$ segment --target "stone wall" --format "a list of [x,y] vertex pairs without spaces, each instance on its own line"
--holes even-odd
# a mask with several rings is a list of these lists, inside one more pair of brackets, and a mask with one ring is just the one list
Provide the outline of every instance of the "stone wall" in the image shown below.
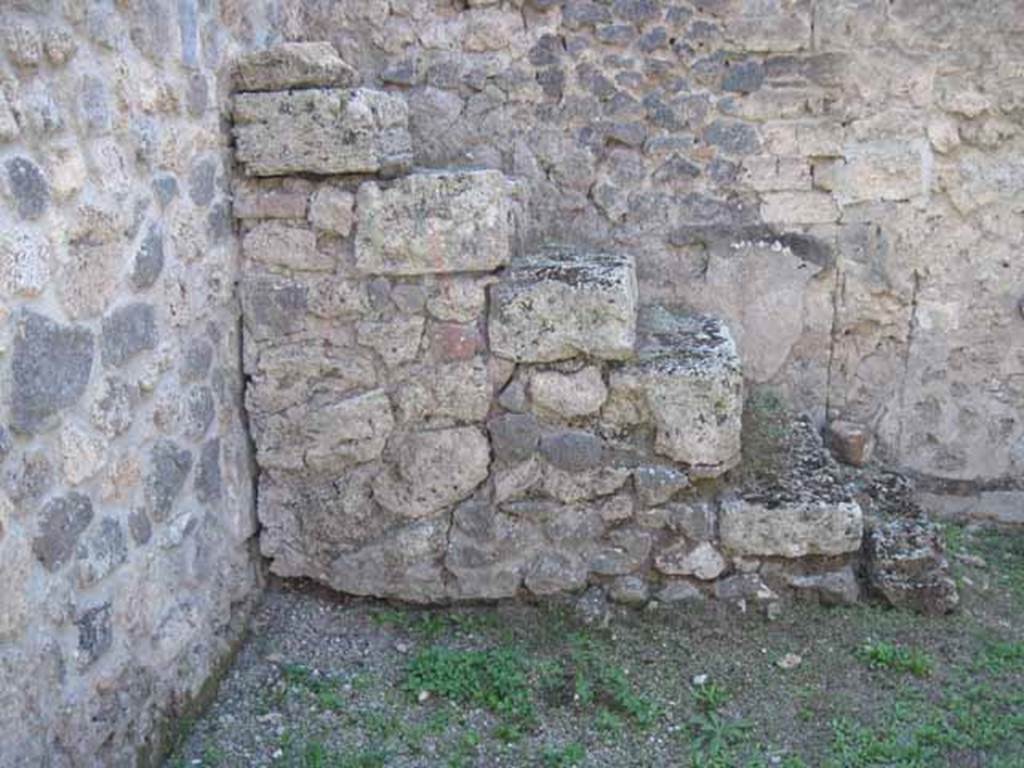
[[851,565],[862,545],[862,508],[841,485],[830,485],[809,473],[789,487],[773,476],[770,490],[722,479],[742,462],[743,368],[729,330],[718,318],[643,302],[633,255],[614,244],[602,251],[569,243],[530,244],[522,236],[521,187],[497,170],[412,170],[415,147],[404,97],[353,85],[351,71],[329,45],[291,43],[241,60],[233,114],[237,156],[244,174],[235,188],[235,214],[240,218],[246,400],[259,468],[260,547],[279,576],[313,578],[343,592],[423,602],[573,593],[592,585],[624,603],[699,601],[708,596],[770,603],[784,590],[832,584],[830,600],[855,601],[859,590]]
[[162,724],[180,716],[237,643],[262,577],[255,546],[251,458],[241,400],[239,312],[234,292],[237,250],[230,203],[231,162],[220,109],[228,86],[221,73],[235,49],[264,42],[256,27],[246,30],[230,7],[191,2],[53,2],[18,0],[0,4],[0,573],[0,766],[125,766],[154,751]]
[[1024,464],[1024,338],[1021,204],[1024,181],[1021,126],[1024,11],[1016,0],[947,0],[524,0],[520,2],[420,0],[297,3],[281,10],[277,27],[288,40],[330,40],[367,84],[406,96],[418,167],[482,166],[500,169],[526,186],[528,242],[555,240],[623,249],[634,256],[644,301],[677,303],[724,317],[736,337],[748,382],[772,384],[822,424],[827,416],[864,423],[877,435],[880,455],[942,492],[965,492],[972,487],[1010,493],[1018,508]]

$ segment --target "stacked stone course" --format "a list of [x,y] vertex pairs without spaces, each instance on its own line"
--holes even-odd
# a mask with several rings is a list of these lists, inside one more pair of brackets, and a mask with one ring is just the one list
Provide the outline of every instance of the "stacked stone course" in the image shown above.
[[[740,463],[743,378],[735,343],[720,320],[641,303],[633,256],[564,245],[521,246],[514,182],[495,170],[413,170],[378,160],[382,145],[409,147],[404,123],[375,123],[372,132],[353,132],[348,111],[335,111],[312,134],[293,113],[293,104],[317,105],[339,93],[331,81],[287,78],[290,71],[350,72],[327,47],[293,45],[242,61],[240,82],[272,83],[283,90],[257,94],[275,107],[261,113],[263,143],[253,138],[249,92],[235,94],[236,148],[248,177],[237,182],[244,260],[242,283],[247,402],[259,466],[261,547],[278,575],[312,577],[344,592],[423,602],[566,593],[599,583],[622,602],[644,602],[655,590],[662,600],[721,598],[771,600],[779,595],[758,576],[759,559],[829,558],[846,600],[856,599],[857,587],[847,562],[861,548],[862,516],[857,502],[809,496],[779,507],[715,494],[703,481],[719,477]],[[401,96],[359,88],[360,99],[394,115],[406,115]],[[775,588],[787,578],[805,571],[779,564]],[[340,148],[348,174],[324,156]]]

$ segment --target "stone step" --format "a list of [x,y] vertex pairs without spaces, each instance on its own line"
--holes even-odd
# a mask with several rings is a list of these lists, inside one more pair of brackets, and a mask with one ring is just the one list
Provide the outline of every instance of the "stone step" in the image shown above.
[[634,260],[631,255],[616,255],[552,245],[512,263],[499,282],[490,288],[489,336],[492,354],[519,362],[551,362],[582,356],[612,360],[628,359],[632,354],[635,342],[638,294]]
[[740,459],[743,394],[742,370],[734,341],[722,321],[708,316],[688,315],[656,305],[640,310],[634,358],[611,367],[609,378],[609,404],[605,410],[606,418],[619,426],[653,425],[655,432],[655,452],[672,460],[689,465],[691,476],[715,477],[736,466]]

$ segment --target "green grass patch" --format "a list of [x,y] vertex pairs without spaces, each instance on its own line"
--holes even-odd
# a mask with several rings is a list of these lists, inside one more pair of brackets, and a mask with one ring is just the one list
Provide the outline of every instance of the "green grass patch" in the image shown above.
[[881,669],[904,673],[908,673],[920,678],[927,677],[932,674],[934,664],[930,655],[919,649],[899,646],[883,641],[866,643],[858,649],[857,656],[872,669]]

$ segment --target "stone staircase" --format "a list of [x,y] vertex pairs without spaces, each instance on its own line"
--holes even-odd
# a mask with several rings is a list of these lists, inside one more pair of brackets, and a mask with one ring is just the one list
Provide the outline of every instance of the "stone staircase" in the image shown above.
[[260,470],[258,505],[262,548],[276,574],[312,578],[344,592],[423,602],[555,594],[600,585],[621,602],[699,600],[712,595],[735,600],[772,600],[783,589],[824,573],[843,601],[856,599],[858,588],[849,563],[861,544],[862,520],[856,501],[824,499],[767,505],[725,492],[718,478],[740,463],[744,380],[730,331],[718,319],[642,305],[632,256],[555,244],[514,253],[512,183],[496,170],[413,170],[406,104],[399,95],[354,87],[355,75],[326,45],[292,43],[240,63],[234,107],[235,154],[244,177],[237,184],[235,209],[243,235],[242,295],[247,404]]

